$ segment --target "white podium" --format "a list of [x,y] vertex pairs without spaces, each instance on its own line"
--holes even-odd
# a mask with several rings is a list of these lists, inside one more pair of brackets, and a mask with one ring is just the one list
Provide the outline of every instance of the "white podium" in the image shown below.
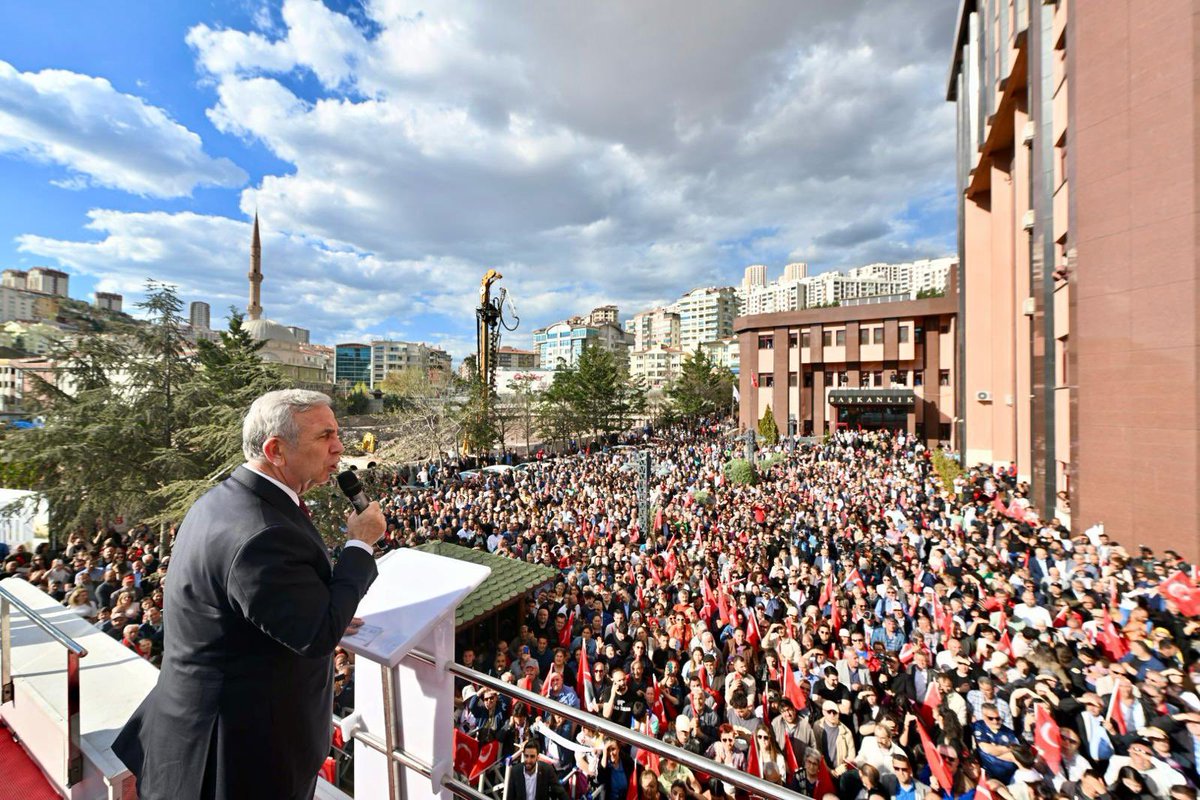
[[[431,776],[397,763],[361,741],[354,741],[355,800],[423,800],[438,797],[448,800],[452,795],[441,787],[442,779],[452,773],[454,678],[444,667],[454,659],[455,613],[459,603],[492,572],[488,567],[411,549],[393,550],[378,561],[379,576],[361,602],[356,615],[365,621],[357,635],[343,639],[341,644],[356,654],[355,702],[359,728],[383,743],[388,751],[402,750],[414,764],[426,766]],[[431,659],[407,657],[416,650]]]

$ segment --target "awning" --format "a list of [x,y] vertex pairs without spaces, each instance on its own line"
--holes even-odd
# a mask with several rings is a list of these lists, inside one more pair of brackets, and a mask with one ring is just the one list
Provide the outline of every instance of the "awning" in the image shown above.
[[828,396],[829,403],[833,405],[890,406],[900,406],[913,407],[916,403],[916,397],[913,389],[903,388],[860,388],[856,389],[846,388],[830,389]]

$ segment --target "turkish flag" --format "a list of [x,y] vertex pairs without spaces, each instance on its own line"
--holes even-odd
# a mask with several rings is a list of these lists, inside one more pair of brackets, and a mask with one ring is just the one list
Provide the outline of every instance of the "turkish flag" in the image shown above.
[[918,721],[917,726],[924,753],[932,775],[937,779],[940,789],[947,791],[952,791],[952,775],[941,755],[937,750],[923,725]]
[[826,583],[823,587],[819,599],[819,606],[822,608],[830,603],[834,596],[834,586],[832,573],[831,572]]
[[577,685],[580,690],[582,704],[585,711],[595,714],[596,708],[593,681],[588,661],[586,641],[581,646],[581,653],[577,671]]
[[497,762],[501,749],[499,740],[493,740],[480,748],[477,760],[473,768],[469,774],[468,780],[473,782],[485,771]]
[[336,785],[336,760],[332,757],[327,757],[319,771],[319,776],[329,783]]
[[746,639],[748,644],[757,649],[761,643],[761,637],[755,611],[752,607],[744,609],[747,618],[746,627]]
[[635,763],[632,774],[628,776],[628,780],[626,796],[625,800],[636,800],[640,797],[639,778],[639,772],[638,765]]
[[786,664],[783,669],[783,693],[785,697],[792,702],[793,706],[799,711],[805,710],[807,703],[805,696],[800,687],[800,683],[795,674],[790,664]]
[[784,754],[787,772],[789,777],[800,771],[800,765],[794,751],[792,743],[792,737],[785,733],[784,738]]
[[1061,756],[1062,750],[1060,729],[1047,708],[1040,702],[1036,707],[1034,747],[1055,773],[1059,772],[1061,768]]
[[841,629],[843,621],[841,614],[840,603],[834,602],[831,609],[830,623],[832,628],[835,633]]
[[996,800],[996,797],[991,788],[986,774],[981,774],[979,783],[976,789],[975,796],[976,800]]
[[761,764],[755,736],[751,735],[749,749],[747,755],[746,771],[751,775],[757,777],[762,777]]
[[575,618],[575,614],[572,610],[560,634],[559,641],[559,645],[562,647],[569,647],[571,640],[571,631],[572,633]]
[[941,692],[936,681],[929,683],[926,694],[924,699],[918,708],[918,715],[925,725],[932,728],[934,724],[934,716],[933,711],[939,706],[943,699]]
[[866,590],[865,584],[858,568],[855,568],[849,575],[847,579],[847,583],[854,583],[858,585],[860,589]]
[[1127,724],[1124,712],[1123,703],[1123,686],[1119,683],[1111,694],[1109,705],[1106,716],[1106,721],[1111,721],[1122,736],[1127,734]]
[[1107,656],[1114,661],[1118,661],[1129,653],[1129,647],[1125,639],[1116,628],[1107,610],[1105,610],[1103,620],[1100,631],[1097,636],[1097,641],[1101,646]]
[[1173,602],[1185,616],[1193,617],[1200,615],[1200,590],[1195,587],[1184,572],[1179,571],[1159,585],[1158,590],[1161,596]]
[[480,747],[478,740],[455,728],[454,735],[455,754],[453,763],[455,771],[463,775],[470,775],[478,760]]
[[823,798],[828,794],[837,794],[837,786],[823,756],[819,763],[818,777],[814,791],[815,798]]

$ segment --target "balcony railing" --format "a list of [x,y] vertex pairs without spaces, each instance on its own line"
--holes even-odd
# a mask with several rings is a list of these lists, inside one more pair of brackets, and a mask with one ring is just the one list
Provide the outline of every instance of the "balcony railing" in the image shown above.
[[[704,757],[695,754],[615,723],[608,719],[558,702],[539,694],[517,687],[502,680],[455,663],[449,663],[444,668],[452,675],[538,709],[556,714],[571,722],[598,732],[611,739],[649,751],[734,786],[755,796],[785,800],[813,800],[806,796]],[[416,759],[373,734],[362,730],[353,730],[350,735],[355,740],[387,757],[393,766],[402,766],[433,779],[433,767]],[[441,780],[441,786],[456,795],[471,800],[493,800],[489,796],[456,777],[449,776]],[[420,650],[414,650],[406,657],[435,667],[439,664],[434,657]],[[385,670],[384,681],[385,708],[390,707],[391,685]],[[394,789],[389,800],[400,800],[400,794]],[[392,785],[397,786],[400,781],[393,781]]]
[[11,611],[14,606],[29,621],[41,629],[66,650],[67,662],[66,678],[67,704],[66,723],[67,727],[66,784],[71,787],[82,779],[83,769],[83,760],[80,748],[80,686],[79,659],[87,656],[87,650],[11,593],[4,585],[0,582],[0,702],[9,703],[14,701],[15,692],[12,674],[12,662]]

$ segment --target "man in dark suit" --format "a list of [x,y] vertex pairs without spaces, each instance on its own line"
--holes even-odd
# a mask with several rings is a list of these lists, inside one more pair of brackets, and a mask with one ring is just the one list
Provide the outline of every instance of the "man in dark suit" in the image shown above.
[[237,798],[312,798],[319,769],[330,748],[334,647],[352,625],[354,611],[377,574],[371,547],[384,533],[385,521],[377,504],[347,518],[347,544],[335,568],[300,498],[309,488],[326,482],[336,470],[342,447],[328,396],[314,392],[286,390],[265,394],[252,404],[243,423],[243,450],[248,462],[194,503],[180,527],[166,585],[165,653],[158,683],[117,737],[112,749],[136,776],[141,800],[233,800]]
[[509,800],[566,800],[567,794],[552,765],[539,760],[540,748],[536,740],[530,739],[522,745],[521,769],[511,769],[508,779],[505,797]]

